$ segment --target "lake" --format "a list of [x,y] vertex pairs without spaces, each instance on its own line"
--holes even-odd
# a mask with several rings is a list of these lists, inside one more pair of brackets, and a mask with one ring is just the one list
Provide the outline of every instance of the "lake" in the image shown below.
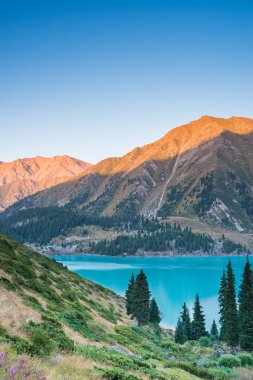
[[[162,325],[169,327],[175,327],[184,300],[191,310],[196,293],[198,292],[206,315],[207,326],[209,328],[213,319],[219,321],[217,297],[221,275],[226,266],[228,261],[228,257],[125,257],[82,255],[51,255],[50,257],[67,266],[71,271],[75,272],[84,277],[111,289],[119,294],[124,295],[132,272],[135,275],[139,273],[140,269],[144,270],[148,278],[152,294],[157,300],[159,307],[162,312]],[[246,259],[245,257],[231,257],[232,264],[234,269],[236,280],[237,290],[241,280],[241,276]],[[252,258],[250,260],[252,264]]]

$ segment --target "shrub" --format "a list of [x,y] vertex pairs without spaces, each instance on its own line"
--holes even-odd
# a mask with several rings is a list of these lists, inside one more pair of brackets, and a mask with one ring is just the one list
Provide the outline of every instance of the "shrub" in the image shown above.
[[248,354],[239,354],[238,353],[237,358],[240,360],[241,364],[242,367],[251,366],[253,366],[253,359],[252,355]]
[[108,379],[111,380],[141,380],[140,378],[133,375],[129,374],[122,370],[117,368],[105,368],[107,369],[101,368],[96,368],[97,371],[101,374],[102,378]]
[[223,355],[219,360],[219,366],[224,367],[232,368],[239,367],[240,367],[241,363],[240,359],[237,357],[233,355]]
[[199,339],[199,343],[200,347],[209,347],[210,345],[210,339],[207,337],[204,336]]
[[30,330],[30,335],[32,343],[32,354],[44,356],[42,355],[50,355],[53,351],[55,348],[55,344],[54,342],[46,332],[40,326],[36,326]]

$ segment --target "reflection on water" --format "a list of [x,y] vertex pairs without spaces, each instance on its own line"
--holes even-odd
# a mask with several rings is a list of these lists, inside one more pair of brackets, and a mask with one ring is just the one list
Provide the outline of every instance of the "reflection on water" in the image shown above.
[[[167,326],[175,326],[181,309],[182,304],[185,300],[189,307],[192,307],[196,293],[199,293],[204,310],[207,316],[207,323],[209,327],[213,319],[219,320],[217,297],[220,279],[223,271],[226,267],[228,261],[228,257],[125,257],[112,257],[85,255],[56,255],[51,257],[67,266],[71,270],[80,275],[111,289],[120,294],[124,294],[130,277],[132,272],[136,275],[142,268],[147,274],[152,293],[157,300],[162,313],[162,323]],[[235,273],[238,287],[245,262],[245,257],[232,257],[231,259]]]

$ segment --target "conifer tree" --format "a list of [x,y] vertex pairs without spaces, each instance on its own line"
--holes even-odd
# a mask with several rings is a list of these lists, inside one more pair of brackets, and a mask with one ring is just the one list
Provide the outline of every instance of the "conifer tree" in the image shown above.
[[219,304],[220,311],[219,309],[220,318],[219,323],[220,321],[220,338],[221,340],[225,340],[226,339],[225,320],[225,296],[227,287],[227,283],[226,274],[224,270],[221,280],[218,298]]
[[196,340],[202,337],[202,336],[206,336],[207,334],[205,326],[205,317],[204,315],[202,306],[200,304],[199,296],[197,293],[196,297],[193,310],[192,333],[191,331],[192,337],[192,339]]
[[239,296],[239,342],[242,349],[249,351],[253,351],[253,275],[250,264],[248,259],[247,259],[244,270],[243,275],[242,282],[240,287]]
[[216,320],[213,320],[210,332],[210,335],[216,339],[219,337],[219,333],[217,325],[215,321]]
[[134,301],[133,296],[134,298],[134,293],[135,279],[133,273],[132,274],[131,279],[130,279],[128,287],[125,294],[126,300],[126,308],[128,316],[133,314],[133,305]]
[[184,344],[186,342],[187,338],[185,334],[185,333],[182,322],[181,318],[179,318],[177,324],[175,332],[175,342],[180,344]]
[[158,307],[155,298],[153,298],[150,303],[150,311],[149,320],[150,322],[155,324],[159,324],[161,320],[159,308]]
[[227,268],[227,283],[224,300],[225,311],[224,312],[225,337],[225,340],[229,346],[234,346],[238,345],[239,341],[238,320],[238,315],[236,299],[235,283],[235,279],[230,259]]
[[144,325],[149,322],[149,314],[150,308],[149,310],[150,298],[150,292],[148,283],[147,278],[142,269],[138,275],[137,275],[134,287],[133,302],[133,316],[137,319],[139,327],[140,326]]
[[182,326],[184,330],[186,337],[187,340],[190,340],[191,338],[191,322],[190,317],[189,310],[184,302],[181,314]]

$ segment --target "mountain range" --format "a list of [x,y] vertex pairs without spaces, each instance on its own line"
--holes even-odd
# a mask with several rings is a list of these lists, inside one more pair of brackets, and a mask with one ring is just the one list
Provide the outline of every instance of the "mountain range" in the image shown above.
[[58,156],[49,158],[38,156],[37,157],[20,159],[8,163],[4,162],[0,162],[0,211],[2,211],[24,197],[45,189],[50,188],[60,183],[65,181],[74,176],[81,173],[86,169],[92,165],[83,161],[67,156]]
[[240,231],[252,229],[253,215],[253,119],[238,117],[231,117],[227,119],[208,116],[204,116],[197,120],[178,127],[172,130],[159,140],[145,146],[136,148],[122,157],[109,158],[91,166],[79,161],[75,161],[80,171],[76,176],[70,176],[64,180],[62,174],[58,185],[49,188],[36,194],[25,198],[14,205],[14,210],[37,207],[54,206],[82,209],[89,214],[100,216],[106,216],[116,215],[120,217],[129,218],[139,213],[149,217],[163,217],[178,216],[201,220],[231,228]]

